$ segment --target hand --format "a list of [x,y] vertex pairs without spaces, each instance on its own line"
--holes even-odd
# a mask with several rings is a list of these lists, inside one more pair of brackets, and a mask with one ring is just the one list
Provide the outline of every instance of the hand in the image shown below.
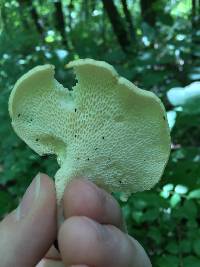
[[[61,256],[53,247],[47,252],[56,238],[56,204],[55,189],[53,181],[44,174],[40,174],[32,183],[28,189],[18,209],[9,214],[0,224],[0,257],[1,267],[33,267],[36,265],[42,267],[60,267],[64,266],[85,267],[151,267],[151,264],[144,250],[137,241],[124,232],[122,216],[120,208],[117,202],[111,195],[85,179],[75,179],[66,188],[63,201],[63,205],[65,221],[61,226],[58,233],[58,239]],[[45,254],[47,259],[43,259]]]

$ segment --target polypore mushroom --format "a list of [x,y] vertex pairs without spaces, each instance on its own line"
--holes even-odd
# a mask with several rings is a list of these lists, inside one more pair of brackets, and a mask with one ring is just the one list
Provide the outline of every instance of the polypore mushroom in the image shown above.
[[55,176],[58,204],[62,198],[65,187],[74,177],[85,177],[111,192],[121,191],[130,193],[149,189],[157,183],[162,174],[170,153],[170,135],[164,107],[159,98],[152,93],[138,88],[128,80],[119,76],[113,67],[107,63],[90,59],[81,59],[69,63],[68,68],[73,67],[78,81],[71,91],[61,85],[54,77],[54,67],[51,65],[37,66],[21,77],[14,86],[9,99],[9,112],[12,119],[12,125],[17,134],[36,152],[41,155],[46,154],[56,154],[60,167]]

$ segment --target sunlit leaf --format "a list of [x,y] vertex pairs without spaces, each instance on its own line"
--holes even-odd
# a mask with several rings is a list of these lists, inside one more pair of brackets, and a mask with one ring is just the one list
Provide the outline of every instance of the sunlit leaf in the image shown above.
[[181,200],[181,198],[179,194],[175,193],[174,193],[170,199],[170,203],[172,207],[175,207]]
[[188,194],[188,199],[200,199],[200,189],[197,189],[192,191]]
[[182,185],[176,185],[175,190],[176,193],[179,194],[186,194],[188,190],[188,188],[186,186]]
[[200,113],[200,82],[193,82],[193,83],[183,88],[182,87],[178,87],[170,89],[167,93],[168,100],[169,100],[171,104],[175,106],[179,106],[183,107],[183,111],[187,113],[195,114]]

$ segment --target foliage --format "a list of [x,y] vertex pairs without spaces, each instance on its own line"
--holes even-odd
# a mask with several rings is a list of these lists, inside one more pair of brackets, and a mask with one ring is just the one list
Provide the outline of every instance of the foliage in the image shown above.
[[[56,78],[70,89],[73,84],[73,74],[65,68],[66,63],[72,59],[90,57],[96,59],[105,60],[114,65],[121,75],[126,77],[142,88],[153,91],[161,98],[170,114],[176,114],[173,118],[175,124],[172,129],[172,150],[168,165],[160,183],[151,191],[135,194],[127,199],[122,193],[115,195],[121,204],[126,220],[129,232],[140,241],[148,252],[155,267],[194,267],[200,265],[200,140],[199,112],[193,112],[198,102],[193,99],[191,112],[185,112],[181,106],[175,107],[168,101],[167,92],[173,87],[184,87],[200,79],[199,20],[199,7],[193,8],[194,1],[187,0],[179,1],[147,1],[150,9],[144,10],[144,0],[127,1],[132,21],[132,29],[123,8],[122,1],[116,0],[114,2],[128,38],[126,44],[120,43],[117,37],[117,33],[120,29],[113,30],[113,22],[107,15],[103,1],[90,0],[86,1],[81,0],[73,1],[63,0],[59,14],[59,1],[33,1],[1,0],[0,27],[0,135],[0,218],[16,206],[33,176],[39,171],[43,171],[52,176],[58,166],[54,158],[46,156],[42,159],[32,151],[16,136],[11,127],[7,107],[8,97],[14,83],[24,72],[38,64],[50,63],[56,65]],[[62,14],[64,18],[64,26],[61,18]]]

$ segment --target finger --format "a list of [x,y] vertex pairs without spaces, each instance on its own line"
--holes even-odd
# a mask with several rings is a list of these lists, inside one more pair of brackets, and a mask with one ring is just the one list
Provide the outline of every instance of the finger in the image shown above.
[[75,179],[67,186],[65,191],[63,203],[64,207],[64,215],[66,219],[72,216],[86,216],[103,224],[112,224],[122,229],[123,225],[122,213],[119,205],[117,201],[109,194],[104,190],[98,187],[93,183],[87,180],[82,178],[83,179]]
[[150,267],[151,265],[149,260],[143,248],[139,244],[138,242],[132,239],[118,228],[112,225],[103,225],[98,223],[93,220],[86,217],[75,216],[66,220],[60,229],[58,239],[62,259],[66,266],[83,264],[94,267],[103,267],[107,266],[112,267],[122,267],[126,266],[133,267]]
[[45,254],[53,242],[56,236],[56,204],[54,184],[48,176],[40,174],[33,181],[26,192],[18,209],[13,212],[2,221],[0,225],[0,257],[1,267],[8,267],[12,266],[19,267],[35,266]]

